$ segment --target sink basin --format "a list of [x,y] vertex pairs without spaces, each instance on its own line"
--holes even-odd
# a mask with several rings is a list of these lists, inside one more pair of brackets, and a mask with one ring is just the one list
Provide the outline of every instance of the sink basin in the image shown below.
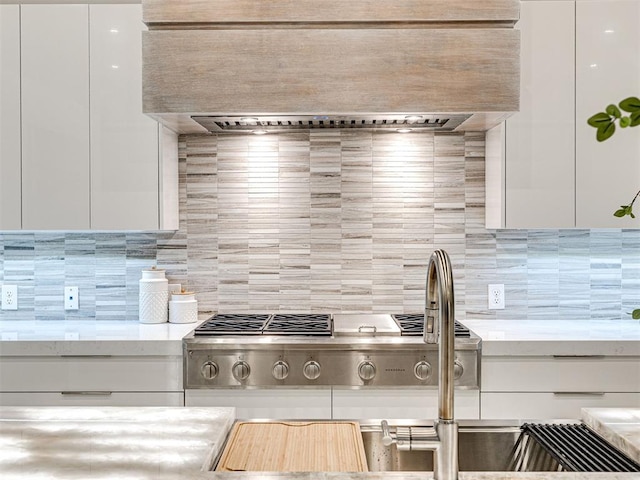
[[[514,447],[520,434],[519,423],[503,423],[479,421],[459,422],[459,471],[509,471]],[[389,447],[383,446],[381,426],[362,424],[361,429],[366,457],[370,471],[433,471],[433,451],[407,451],[399,450],[395,444]],[[540,468],[543,472],[557,469],[557,465]]]

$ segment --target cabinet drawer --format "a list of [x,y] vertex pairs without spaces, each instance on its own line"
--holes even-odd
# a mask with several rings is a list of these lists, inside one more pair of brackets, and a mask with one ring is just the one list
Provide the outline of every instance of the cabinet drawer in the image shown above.
[[483,393],[481,395],[481,413],[482,419],[528,419],[533,420],[556,419],[579,419],[581,415],[581,408],[640,408],[640,393],[592,393],[588,394],[520,393]]
[[640,362],[637,357],[484,357],[482,361],[482,392],[636,392],[640,392]]
[[0,405],[7,406],[184,406],[184,392],[82,392],[67,393],[55,392],[36,393],[26,392],[11,392],[7,393],[0,393]]
[[277,418],[286,419],[331,419],[331,388],[305,389],[279,389],[259,389],[254,390],[236,389],[185,390],[185,406],[190,407],[202,407],[206,406],[225,407],[235,407],[237,419],[246,419],[264,418],[273,419]]
[[[435,419],[438,415],[438,391],[421,389],[333,389],[333,419]],[[479,390],[456,390],[454,396],[454,410],[456,419],[479,419],[480,412],[479,395]]]
[[182,391],[182,357],[178,356],[99,357],[92,356],[44,357],[0,357],[0,391],[8,392],[115,391],[132,391],[136,392],[153,391]]

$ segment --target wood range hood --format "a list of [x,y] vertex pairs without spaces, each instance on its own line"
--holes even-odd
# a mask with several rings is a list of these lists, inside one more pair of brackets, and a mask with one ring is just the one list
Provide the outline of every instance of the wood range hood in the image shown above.
[[235,133],[255,132],[258,127],[268,130],[285,131],[314,128],[354,128],[396,130],[405,128],[447,131],[486,130],[498,124],[519,109],[520,66],[520,34],[514,27],[519,18],[520,1],[508,0],[143,0],[143,19],[149,30],[143,33],[143,111],[178,133],[230,132]]

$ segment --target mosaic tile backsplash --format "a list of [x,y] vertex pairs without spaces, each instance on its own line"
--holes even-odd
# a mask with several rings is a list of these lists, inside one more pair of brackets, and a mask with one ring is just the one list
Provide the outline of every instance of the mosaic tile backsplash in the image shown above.
[[[640,305],[640,230],[485,230],[484,225],[484,134],[409,133],[405,134],[329,130],[264,136],[183,136],[180,140],[180,230],[168,233],[112,232],[46,232],[0,233],[0,283],[19,285],[19,311],[0,311],[0,319],[51,320],[78,318],[136,321],[138,312],[138,284],[142,269],[155,265],[166,269],[169,279],[196,292],[201,316],[214,312],[316,311],[321,312],[419,312],[423,307],[427,258],[435,248],[446,248],[453,262],[457,318],[552,319],[629,318],[628,312]],[[506,309],[487,310],[488,283],[505,283]],[[80,311],[64,312],[62,299],[63,285],[79,286]]]

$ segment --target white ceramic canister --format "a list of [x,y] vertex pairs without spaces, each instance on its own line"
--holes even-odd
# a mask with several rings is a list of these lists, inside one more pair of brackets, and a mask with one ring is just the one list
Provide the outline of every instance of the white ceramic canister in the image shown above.
[[169,303],[169,323],[196,323],[198,316],[198,307],[194,292],[189,292],[183,291],[179,293],[172,293],[171,300]]
[[168,318],[168,302],[169,298],[168,285],[168,281],[165,275],[165,270],[154,267],[147,269],[142,270],[142,277],[139,282],[139,319],[140,323],[154,324],[167,322]]

